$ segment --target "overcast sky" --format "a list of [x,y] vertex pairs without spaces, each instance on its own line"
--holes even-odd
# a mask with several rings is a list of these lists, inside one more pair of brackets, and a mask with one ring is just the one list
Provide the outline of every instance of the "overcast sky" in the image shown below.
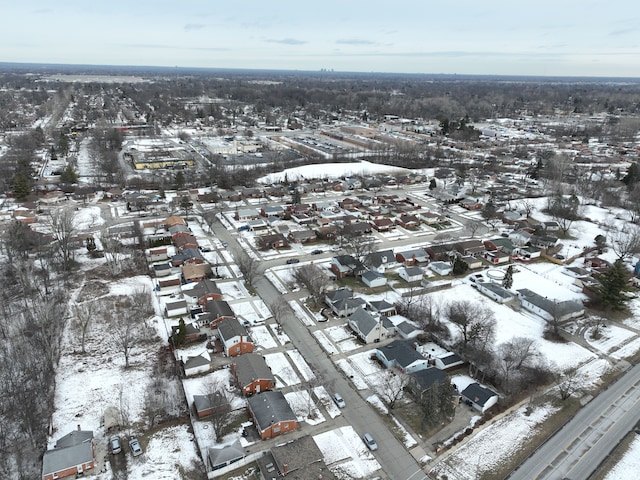
[[589,0],[483,0],[384,0],[259,1],[251,0],[108,0],[13,0],[2,7],[4,21],[0,30],[0,61],[19,62],[305,70],[332,69],[338,71],[421,73],[547,75],[640,77],[640,8],[636,0],[593,1]]

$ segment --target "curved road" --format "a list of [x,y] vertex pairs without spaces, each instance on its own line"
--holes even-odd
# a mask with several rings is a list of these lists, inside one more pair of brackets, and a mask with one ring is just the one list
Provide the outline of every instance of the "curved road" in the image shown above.
[[547,479],[558,480],[567,478],[573,480],[584,480],[588,479],[622,439],[640,420],[640,364],[638,364],[596,397],[576,414],[570,421],[512,473],[509,478],[515,480]]

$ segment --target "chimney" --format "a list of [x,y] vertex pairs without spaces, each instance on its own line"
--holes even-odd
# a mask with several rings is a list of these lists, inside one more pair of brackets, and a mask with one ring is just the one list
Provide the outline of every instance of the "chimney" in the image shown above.
[[79,423],[77,426],[77,431],[81,431],[81,427]]
[[287,463],[283,464],[283,473],[285,477],[287,475],[289,471],[289,467]]

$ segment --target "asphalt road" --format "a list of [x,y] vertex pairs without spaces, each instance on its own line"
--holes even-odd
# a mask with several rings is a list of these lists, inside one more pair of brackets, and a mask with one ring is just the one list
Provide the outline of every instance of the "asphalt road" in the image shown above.
[[583,408],[561,429],[516,470],[508,477],[512,480],[549,479],[556,480],[568,478],[572,480],[587,480],[620,441],[640,420],[640,364],[633,367],[617,381],[602,392]]
[[[342,409],[342,416],[347,423],[351,425],[361,437],[366,431],[373,436],[379,447],[374,453],[390,480],[422,480],[427,478],[418,463],[389,430],[377,413],[352,386],[337,368],[317,342],[307,327],[297,317],[293,309],[287,308],[282,320],[282,324],[293,345],[299,351],[330,394],[338,391],[345,400],[346,408]],[[257,293],[267,304],[281,297],[281,293],[261,274],[256,279],[253,286]],[[230,248],[239,248],[235,236],[223,227],[220,223],[216,221],[215,234],[221,241],[226,241]],[[260,263],[261,272],[274,265],[282,265],[286,261],[280,259]]]
[[[317,376],[321,378],[322,382],[330,393],[339,392],[343,397],[347,406],[342,410],[342,414],[345,419],[361,437],[365,432],[371,433],[380,448],[374,453],[390,479],[399,480],[421,480],[427,478],[417,462],[389,430],[377,413],[372,408],[352,387],[337,369],[324,351],[318,344],[306,326],[298,319],[293,311],[289,308],[283,317],[282,324],[293,345],[297,348]],[[261,298],[267,303],[282,296],[264,276],[259,276],[254,283],[254,287]]]

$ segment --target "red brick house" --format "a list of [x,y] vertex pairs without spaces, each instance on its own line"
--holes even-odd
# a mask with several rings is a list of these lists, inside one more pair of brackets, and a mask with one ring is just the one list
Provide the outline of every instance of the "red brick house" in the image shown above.
[[73,431],[61,438],[57,441],[54,448],[46,451],[43,457],[42,480],[52,480],[72,476],[76,477],[91,469],[95,468],[95,445],[92,431],[82,431],[78,425],[78,429]]
[[372,220],[371,225],[375,230],[380,231],[388,231],[392,230],[395,226],[394,222],[391,219],[387,218],[382,218],[380,219]]
[[249,412],[253,419],[261,439],[270,439],[288,432],[296,430],[299,426],[296,415],[292,410],[282,392],[278,391],[266,392],[248,398],[248,404]]
[[417,228],[420,224],[420,220],[416,215],[410,214],[403,214],[396,220],[396,224],[404,228],[412,230]]
[[228,303],[228,302],[221,300],[215,300],[213,301],[207,301],[204,305],[204,310],[206,314],[200,317],[199,321],[208,322],[211,329],[218,328],[218,325],[224,320],[237,318],[235,314]]
[[275,389],[275,378],[265,361],[263,356],[252,353],[247,354],[238,356],[235,360],[231,367],[231,371],[239,388],[244,396],[248,396]]
[[218,322],[218,331],[219,337],[224,349],[225,354],[232,357],[252,352],[255,349],[253,343],[245,327],[236,319],[226,319]]

